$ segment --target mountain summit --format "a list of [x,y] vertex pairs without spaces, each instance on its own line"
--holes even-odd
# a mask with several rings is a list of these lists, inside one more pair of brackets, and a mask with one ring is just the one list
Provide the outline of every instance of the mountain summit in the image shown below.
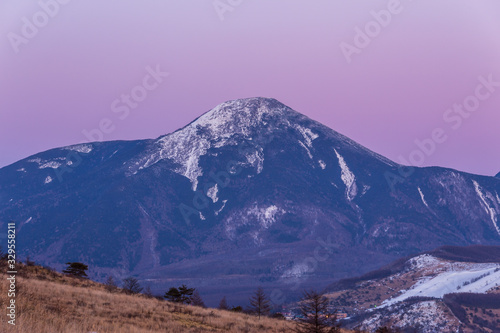
[[222,103],[183,128],[153,140],[97,142],[54,149],[31,156],[0,170],[0,227],[11,220],[16,220],[20,255],[57,268],[69,261],[81,261],[89,264],[91,277],[103,280],[110,274],[119,279],[131,275],[154,282],[153,290],[162,294],[169,286],[185,283],[199,288],[210,301],[219,300],[224,294],[232,294],[235,302],[244,302],[257,284],[272,289],[275,303],[284,302],[286,297],[300,294],[304,288],[325,286],[338,279],[365,273],[402,256],[436,248],[441,245],[500,244],[500,178],[473,175],[445,168],[414,168],[410,171],[273,99],[251,98]]
[[[139,160],[134,162],[130,170],[133,173],[167,159],[175,162],[178,166],[175,170],[180,174],[188,178],[193,185],[193,190],[197,189],[198,178],[203,174],[199,164],[200,158],[210,150],[224,147],[237,146],[243,143],[249,143],[256,148],[256,152],[250,157],[256,164],[258,170],[262,167],[261,163],[263,159],[262,152],[263,142],[274,136],[283,136],[291,139],[290,135],[294,135],[294,140],[302,145],[309,155],[311,154],[312,141],[320,137],[325,138],[329,137],[352,148],[363,150],[367,153],[377,155],[347,138],[293,110],[275,99],[256,97],[258,98],[239,99],[223,103],[201,116],[185,127],[157,139],[150,149],[140,156]],[[381,160],[389,161],[380,156]]]

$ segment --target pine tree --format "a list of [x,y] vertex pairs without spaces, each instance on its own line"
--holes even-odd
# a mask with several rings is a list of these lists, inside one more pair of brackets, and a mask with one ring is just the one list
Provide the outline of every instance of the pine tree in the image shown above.
[[191,299],[191,303],[192,305],[201,307],[205,308],[206,306],[199,293],[197,292],[199,291],[194,291],[193,295]]
[[191,303],[193,294],[195,290],[195,288],[189,288],[185,285],[183,285],[178,288],[172,287],[169,290],[163,297],[172,302],[178,303],[189,304]]
[[181,303],[190,304],[192,296],[195,290],[195,288],[189,288],[185,285],[183,284],[180,288],[179,286],[179,291],[181,295]]
[[227,310],[229,309],[225,295],[221,300],[219,304],[219,307],[218,308],[222,310]]
[[336,323],[336,318],[334,314],[329,311],[328,300],[324,295],[315,291],[305,291],[303,297],[300,302],[300,312],[302,317],[298,320],[295,332],[300,333],[335,333],[340,332],[340,328]]
[[165,293],[164,298],[165,298],[170,301],[173,302],[177,303],[181,301],[180,300],[181,295],[178,289],[174,287],[172,287]]
[[64,270],[62,272],[68,275],[80,278],[86,278],[87,276],[86,272],[84,271],[88,270],[88,266],[82,263],[78,262],[69,262],[65,264],[69,266]]
[[268,315],[270,312],[270,302],[266,295],[265,295],[264,291],[262,287],[259,287],[256,291],[254,295],[250,298],[250,307],[251,311],[257,314],[259,318],[259,320],[262,315]]

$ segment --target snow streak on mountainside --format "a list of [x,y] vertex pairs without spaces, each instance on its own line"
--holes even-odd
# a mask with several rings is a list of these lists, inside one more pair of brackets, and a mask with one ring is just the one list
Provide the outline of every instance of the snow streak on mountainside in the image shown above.
[[423,194],[421,189],[419,188],[421,187],[418,187],[418,191],[420,195],[422,201],[426,207],[429,207],[425,199],[424,194]]
[[[498,206],[495,202],[495,198],[489,192],[483,193],[483,190],[476,181],[473,180],[474,187],[476,192],[484,205],[485,210],[490,216],[493,225],[497,231],[500,236],[500,228],[498,225],[498,216],[497,212],[498,210]],[[490,203],[495,206],[495,207],[490,206]]]
[[341,168],[341,178],[344,183],[346,187],[346,195],[350,202],[355,197],[357,193],[357,187],[355,181],[355,177],[353,173],[351,172],[344,159],[337,151],[338,150],[334,149],[336,155],[339,162],[339,164]]

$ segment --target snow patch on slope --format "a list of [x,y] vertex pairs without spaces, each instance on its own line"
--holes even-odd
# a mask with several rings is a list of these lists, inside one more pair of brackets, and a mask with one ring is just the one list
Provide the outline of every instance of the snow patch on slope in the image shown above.
[[217,198],[218,190],[218,186],[216,183],[213,187],[209,188],[209,190],[207,192],[207,196],[211,198],[213,202],[214,203],[218,201],[218,196]]
[[353,201],[351,200],[356,196],[357,192],[357,186],[355,182],[355,175],[351,172],[344,159],[337,151],[338,150],[334,149],[335,152],[341,169],[341,178],[344,183],[346,187],[346,196],[349,201]]
[[420,195],[422,201],[425,205],[426,206],[429,208],[429,207],[425,199],[424,195],[421,190],[419,186],[418,188],[418,191]]
[[44,184],[47,184],[53,181],[52,177],[51,176],[47,176],[44,181]]
[[[495,287],[500,278],[500,270],[495,272],[500,265],[494,264],[488,264],[486,269],[484,265],[473,265],[469,270],[453,271],[447,271],[439,274],[432,278],[423,278],[408,290],[401,295],[397,297],[387,300],[382,303],[382,307],[394,304],[405,300],[410,297],[418,296],[442,298],[446,294],[460,292],[458,293],[466,292],[483,293]],[[477,281],[470,283],[473,279],[478,279]],[[490,274],[484,277],[480,277],[487,274]],[[463,285],[468,282],[470,284]]]
[[89,153],[93,150],[93,146],[90,144],[77,144],[79,145],[75,145],[64,147],[63,149],[67,150],[76,151],[76,152],[88,154]]
[[60,167],[62,164],[62,163],[55,161],[50,161],[43,164],[42,164],[38,167],[39,169],[50,168],[56,169]]
[[311,129],[307,128],[306,128],[297,124],[295,127],[302,135],[304,138],[306,142],[306,144],[310,149],[312,146],[312,141],[318,138],[320,136],[317,134],[312,132]]
[[296,264],[291,268],[285,271],[281,276],[281,278],[286,279],[295,278],[299,278],[306,274],[310,271],[311,268],[305,263],[298,263],[300,264]]
[[326,168],[326,164],[323,160],[319,160],[318,162],[320,166],[323,170]]
[[424,254],[410,259],[409,262],[412,268],[412,270],[420,270],[424,268],[434,267],[438,265],[441,261],[435,257],[431,255],[427,254]]
[[373,332],[379,327],[389,325],[399,328],[410,328],[419,327],[419,332],[424,333],[449,332],[459,332],[460,323],[454,316],[449,314],[446,306],[439,302],[435,301],[422,301],[411,305],[399,304],[391,308],[390,315],[382,313],[375,313],[370,317],[364,320],[359,328],[368,331]]
[[221,208],[219,210],[215,211],[215,215],[218,215],[224,208],[228,200],[223,200],[222,202],[223,204]]
[[[279,217],[283,215],[286,211],[274,205],[264,206],[259,206],[255,202],[250,208],[234,214],[227,218],[224,222],[225,230],[226,234],[230,239],[234,239],[236,236],[236,230],[241,227],[251,225],[257,226],[257,231],[253,233],[254,240],[258,240],[259,231],[262,230],[267,229],[277,221]],[[260,243],[260,239],[258,242],[255,243]]]
[[271,205],[265,208],[260,208],[256,205],[250,209],[247,213],[247,215],[252,215],[256,217],[262,227],[267,229],[276,222],[277,215],[284,212],[284,210],[280,209],[275,205]]
[[298,141],[301,146],[305,149],[310,159],[313,159],[313,155],[311,154],[310,150],[303,142],[299,140],[300,141]]
[[252,167],[256,168],[257,174],[261,173],[263,168],[264,158],[263,150],[262,147],[258,147],[258,149],[251,153],[247,155],[246,156],[247,161],[252,165]]
[[473,180],[474,187],[476,192],[484,205],[485,210],[490,216],[492,222],[499,235],[500,235],[500,228],[497,223],[498,219],[496,211],[493,207],[491,207],[487,200],[488,199],[492,201],[494,204],[494,199],[490,193],[486,191],[486,193],[483,193],[482,189],[479,184],[475,181]]
[[41,159],[37,157],[38,158],[34,158],[27,161],[27,162],[36,163],[39,165],[43,163],[42,162]]

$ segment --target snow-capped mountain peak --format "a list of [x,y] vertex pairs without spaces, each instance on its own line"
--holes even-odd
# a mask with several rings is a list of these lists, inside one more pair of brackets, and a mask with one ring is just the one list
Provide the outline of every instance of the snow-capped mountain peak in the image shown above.
[[[140,160],[135,162],[130,168],[131,173],[135,173],[165,159],[170,159],[178,165],[175,171],[190,179],[193,191],[197,189],[198,177],[204,173],[199,165],[200,157],[206,154],[209,149],[238,144],[241,139],[248,140],[253,140],[257,137],[262,137],[272,132],[273,128],[282,128],[290,125],[289,116],[307,118],[274,99],[258,97],[234,100],[222,103],[204,114],[186,126],[170,134],[165,135],[157,139],[154,145]],[[249,157],[249,162],[256,159],[255,157]]]
[[321,166],[327,156],[315,155],[315,142],[319,139],[328,139],[340,153],[344,148],[357,153],[367,153],[388,165],[395,165],[394,163],[356,143],[348,138],[294,110],[274,99],[270,98],[255,97],[224,102],[204,114],[186,126],[172,133],[160,137],[141,155],[129,165],[129,174],[132,175],[163,160],[170,160],[176,165],[175,171],[191,180],[193,191],[198,189],[198,178],[203,175],[203,170],[199,163],[201,157],[207,154],[209,150],[238,145],[251,142],[255,151],[246,156],[247,163],[253,166],[258,174],[262,171],[264,156],[264,146],[275,137],[286,140],[301,147],[300,149],[310,161]]

